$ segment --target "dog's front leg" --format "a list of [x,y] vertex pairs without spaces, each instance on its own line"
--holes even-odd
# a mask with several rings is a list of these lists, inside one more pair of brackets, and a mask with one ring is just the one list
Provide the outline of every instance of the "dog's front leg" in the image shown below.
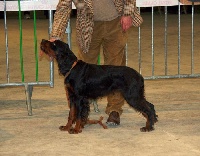
[[[73,91],[69,84],[65,84],[66,97],[68,102],[68,105],[70,109],[68,117],[68,121],[66,125],[67,126],[61,126],[58,128],[62,131],[68,131],[70,134],[71,129],[73,129],[73,128],[72,126],[75,121],[76,117],[76,111],[73,99],[72,96],[73,98]],[[70,97],[69,95],[70,93]],[[71,96],[71,100],[70,98]]]
[[69,131],[67,132],[72,133],[70,131],[74,128],[72,126],[75,120],[76,113],[75,110],[75,106],[73,105],[70,109],[68,118],[68,122],[67,122],[66,126],[61,126],[58,128],[62,131]]
[[77,134],[82,132],[81,120],[79,119],[77,120],[76,120],[75,124],[76,122],[76,124],[74,128],[69,130],[71,131],[68,133],[73,134]]
[[69,133],[72,134],[77,134],[82,132],[82,121],[80,117],[80,110],[78,109],[80,109],[76,104],[76,118],[74,124],[75,122],[75,127],[70,129]]

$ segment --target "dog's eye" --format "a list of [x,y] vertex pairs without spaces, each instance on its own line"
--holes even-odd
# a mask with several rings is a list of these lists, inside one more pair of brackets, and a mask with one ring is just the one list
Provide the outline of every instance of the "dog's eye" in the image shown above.
[[56,50],[57,47],[56,46],[55,42],[52,42],[51,47],[52,50]]

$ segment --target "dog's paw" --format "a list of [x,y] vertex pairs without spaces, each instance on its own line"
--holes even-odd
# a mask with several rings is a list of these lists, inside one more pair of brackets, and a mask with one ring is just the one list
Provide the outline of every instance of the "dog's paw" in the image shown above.
[[80,130],[77,130],[73,128],[72,128],[68,131],[70,135],[71,134],[77,134],[82,132],[81,128]]
[[141,130],[139,131],[144,132],[149,132],[154,130],[154,127],[143,127],[139,129]]
[[68,131],[70,129],[66,126],[61,126],[58,128],[62,131]]

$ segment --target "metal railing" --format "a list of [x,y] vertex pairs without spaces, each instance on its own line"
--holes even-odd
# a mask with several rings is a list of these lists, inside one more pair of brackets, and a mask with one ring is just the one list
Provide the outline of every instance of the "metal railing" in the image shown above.
[[[195,52],[194,45],[195,41],[194,36],[195,31],[194,30],[195,21],[194,19],[195,15],[194,10],[194,3],[193,1],[191,8],[191,35],[190,33],[191,37],[187,37],[192,39],[190,41],[188,38],[188,43],[191,43],[191,47],[190,58],[191,56],[190,65],[190,73],[186,74],[182,74],[181,71],[181,45],[181,15],[182,17],[181,10],[181,6],[179,2],[178,9],[178,17],[177,21],[178,27],[177,38],[178,36],[177,52],[178,54],[176,60],[177,58],[177,74],[173,74],[173,75],[168,74],[168,65],[169,67],[168,58],[168,36],[169,38],[168,29],[168,7],[164,5],[164,16],[162,15],[164,19],[164,36],[159,36],[160,38],[164,37],[164,44],[163,42],[164,48],[164,68],[163,75],[156,75],[155,72],[155,46],[156,46],[154,42],[155,40],[154,32],[156,27],[154,25],[155,7],[151,7],[152,11],[151,12],[151,75],[149,76],[144,76],[145,79],[159,79],[178,78],[193,78],[200,77],[200,71],[195,73],[194,70],[195,66],[194,57]],[[144,53],[141,49],[143,36],[141,34],[143,30],[140,27],[138,30],[138,37],[139,35],[138,42],[139,56],[138,60],[139,64],[139,72],[142,73],[142,59],[141,55],[142,51]],[[198,51],[200,49],[196,49],[198,53]]]
[[[38,76],[36,73],[36,81],[32,82],[25,82],[24,80],[24,76],[23,65],[24,67],[23,60],[23,51],[21,51],[20,52],[20,59],[21,69],[22,81],[20,82],[11,82],[10,78],[9,61],[9,46],[8,42],[9,40],[8,35],[6,11],[6,4],[5,0],[4,1],[4,20],[5,38],[5,42],[6,52],[5,50],[6,56],[6,83],[0,83],[0,87],[14,87],[23,86],[25,87],[26,101],[28,113],[28,115],[32,115],[32,111],[31,100],[33,90],[33,86],[48,86],[53,87],[54,85],[54,65],[53,61],[50,61],[49,69],[50,71],[50,79],[46,81],[38,81]],[[52,26],[53,15],[53,11],[50,10],[49,13],[49,32],[51,32]],[[35,54],[36,64],[36,68],[37,68],[38,68],[37,61],[38,63],[38,58],[37,56],[38,54],[36,49],[38,48],[37,45],[38,44],[35,44],[36,56]],[[21,20],[21,16],[20,14],[21,12],[20,8],[20,4],[19,6],[19,21]],[[20,36],[21,38],[22,31],[21,26],[20,29]],[[34,24],[36,21],[36,17],[34,13]],[[20,38],[20,45],[21,47],[22,46],[22,41]],[[37,69],[35,70],[37,71],[39,69]],[[37,42],[37,38],[36,41],[34,42]],[[21,48],[20,46],[20,50],[21,50]]]

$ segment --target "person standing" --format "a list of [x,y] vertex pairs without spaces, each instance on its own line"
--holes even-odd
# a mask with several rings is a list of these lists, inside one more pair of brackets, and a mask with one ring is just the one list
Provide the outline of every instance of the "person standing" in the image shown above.
[[[104,65],[116,65],[125,66],[125,48],[127,40],[127,30],[133,25],[138,27],[143,21],[136,6],[136,0],[59,0],[54,16],[54,20],[51,34],[50,41],[61,40],[65,32],[66,28],[72,9],[72,1],[75,5],[77,10],[76,31],[77,41],[79,49],[79,58],[85,62],[93,64],[97,64],[98,58],[100,51],[101,45],[103,49],[104,61]],[[107,120],[107,125],[120,125],[120,116],[123,111],[122,107],[124,103],[124,100],[120,92],[116,91],[108,95],[107,98],[108,103],[105,111],[109,116]]]

